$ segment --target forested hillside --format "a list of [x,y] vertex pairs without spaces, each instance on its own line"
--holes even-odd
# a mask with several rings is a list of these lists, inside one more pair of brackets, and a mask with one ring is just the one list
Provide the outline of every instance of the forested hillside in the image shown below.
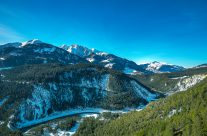
[[20,66],[6,70],[0,71],[0,118],[1,123],[0,128],[8,128],[11,130],[16,130],[36,124],[40,123],[49,118],[54,118],[55,114],[61,116],[61,113],[68,111],[67,113],[76,108],[82,109],[87,108],[99,108],[113,110],[128,108],[136,108],[148,104],[149,102],[162,96],[162,95],[151,90],[140,83],[133,78],[120,72],[92,64],[79,64],[73,65],[51,64],[38,64],[34,65],[28,65]]
[[161,93],[166,93],[180,91],[184,91],[191,87],[197,83],[203,80],[207,75],[207,67],[201,67],[199,68],[195,68],[187,69],[183,71],[168,73],[162,73],[143,75],[134,75],[132,76],[145,85],[156,91],[163,92]]
[[177,93],[166,98],[161,99],[155,102],[150,103],[144,110],[130,113],[123,116],[115,120],[109,121],[104,121],[92,119],[92,121],[89,121],[89,124],[86,122],[81,125],[76,135],[77,136],[121,136],[130,136],[128,135],[137,136],[207,136],[207,79],[203,80],[203,81],[192,88],[186,91]]

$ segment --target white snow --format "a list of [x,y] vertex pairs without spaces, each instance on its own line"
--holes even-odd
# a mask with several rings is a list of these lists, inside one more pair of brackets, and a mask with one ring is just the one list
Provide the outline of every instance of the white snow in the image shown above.
[[[47,116],[47,112],[48,110],[51,106],[50,99],[50,95],[49,91],[45,89],[40,86],[34,86],[34,90],[32,94],[32,98],[28,98],[25,103],[21,104],[20,107],[20,118],[21,122],[20,124],[19,122],[17,127],[21,128],[22,126],[22,124],[30,124],[34,121],[39,119],[40,118],[44,116]],[[34,117],[33,121],[29,120],[26,119],[25,116],[29,115],[32,110],[33,117]]]
[[173,116],[173,115],[177,113],[177,111],[178,110],[174,109],[173,110],[169,112],[168,116],[169,118]]
[[5,122],[4,121],[0,121],[0,126],[4,124]]
[[145,99],[145,100],[149,102],[153,100],[155,100],[156,96],[156,94],[153,94],[146,89],[140,85],[135,81],[131,81],[131,83],[130,81],[131,85],[136,92],[135,92],[137,95],[138,96]]
[[109,61],[111,60],[107,59],[102,61],[100,61],[104,63],[111,62]]
[[159,68],[167,63],[156,62],[155,60],[155,62],[147,63],[148,65],[146,69],[147,70],[151,71],[155,73],[160,73],[159,69],[161,69]]
[[107,64],[103,67],[112,68],[114,67],[112,66],[116,63],[109,63]]
[[11,130],[13,130],[13,127],[11,125],[11,121],[14,117],[13,113],[9,118],[9,123],[8,121],[7,127]]
[[[155,61],[153,62],[142,64],[139,65],[146,65],[146,67],[147,65],[146,70],[156,73],[165,73],[163,72],[168,73],[174,71],[183,70],[184,68],[183,67],[170,64],[168,64],[164,62],[159,62]],[[168,69],[162,71],[161,68],[161,67],[165,67],[163,66],[168,66]]]
[[27,42],[22,42],[21,47],[25,46],[29,44],[35,44],[44,43],[42,42],[41,41],[37,39],[32,39],[34,40],[25,41]]
[[93,58],[85,58],[90,62],[94,62],[96,60]]
[[70,46],[64,45],[60,47],[62,48],[73,54],[75,54],[81,57],[85,57],[91,54],[93,52],[91,50],[86,47],[81,46],[76,44]]
[[[80,45],[74,44],[70,46],[66,45],[63,45],[59,47],[62,48],[69,52],[73,54],[75,54],[81,57],[85,57],[91,55],[93,53],[100,56],[107,55],[108,55],[108,53],[99,51],[93,48],[91,49],[88,48]],[[86,59],[91,62],[95,61],[91,58]]]
[[97,52],[96,54],[100,56],[105,56],[109,54],[105,52],[104,52]]
[[0,57],[0,60],[5,60],[5,58],[4,57]]
[[180,110],[174,109],[173,109],[169,112],[168,116],[169,118],[176,114],[177,113],[181,112],[182,110],[181,106],[179,109]]

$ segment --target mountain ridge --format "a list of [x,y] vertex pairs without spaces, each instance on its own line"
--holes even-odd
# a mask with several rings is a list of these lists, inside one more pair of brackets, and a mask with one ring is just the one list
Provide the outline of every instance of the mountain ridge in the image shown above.
[[[0,46],[0,51],[6,48],[12,48],[19,50],[26,48],[27,45],[31,45],[29,46],[35,45],[37,45],[32,48],[36,49],[39,45],[39,48],[45,48],[40,46],[43,45],[49,45],[54,47],[54,48],[59,50],[62,49],[68,52],[69,54],[64,53],[67,57],[68,54],[71,56],[71,55],[75,55],[81,59],[83,60],[81,61],[86,63],[88,62],[112,69],[121,71],[127,74],[143,74],[162,73],[166,73],[180,71],[184,70],[185,68],[181,66],[173,65],[159,62],[155,61],[150,63],[142,64],[137,64],[134,62],[124,58],[122,58],[118,56],[95,49],[94,48],[90,49],[84,46],[76,44],[70,45],[55,46],[50,44],[48,44],[37,39],[33,39],[25,42],[22,42],[8,43]],[[35,61],[38,61],[38,63],[48,63],[43,54],[43,57],[37,58],[35,58],[35,56],[32,57],[36,59]],[[67,60],[56,59],[55,61],[59,63],[63,63],[67,64],[72,62],[66,62]],[[51,51],[49,50],[39,49],[39,53],[48,53]],[[2,64],[5,60],[6,61],[4,57],[0,56]],[[20,56],[21,54],[12,53],[11,51],[10,55],[15,55],[15,54]],[[59,54],[58,56],[63,59],[64,55]],[[5,53],[1,52],[3,53],[0,52],[0,55]],[[37,48],[36,50],[36,54],[38,52]],[[50,56],[51,59],[54,56]],[[76,60],[75,60],[73,61],[80,62]],[[18,61],[20,60],[16,60],[14,61]],[[28,54],[29,55],[33,53]],[[9,54],[6,55],[9,56]],[[48,59],[47,56],[46,59]],[[30,60],[25,60],[28,61]],[[47,60],[50,61],[52,60]]]

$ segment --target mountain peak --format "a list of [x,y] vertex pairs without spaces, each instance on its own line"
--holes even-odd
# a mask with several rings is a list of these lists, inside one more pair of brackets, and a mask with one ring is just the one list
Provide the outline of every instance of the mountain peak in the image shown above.
[[159,64],[161,65],[168,64],[164,62],[154,61],[147,64]]
[[172,72],[181,71],[185,69],[184,67],[175,65],[169,64],[162,62],[155,61],[148,63],[144,64],[140,64],[140,66],[141,66],[145,69],[151,71],[155,73],[165,73]]
[[69,46],[64,44],[65,45],[60,46],[60,48],[62,48],[73,54],[77,55],[81,57],[84,57],[90,55],[92,52],[92,50],[88,48],[77,44],[73,44]]
[[81,57],[85,57],[91,55],[92,53],[96,53],[95,54],[100,56],[109,54],[95,49],[94,48],[90,49],[84,46],[82,46],[77,44],[73,44],[69,46],[67,45],[63,45],[59,47],[62,48],[73,54],[77,55]]
[[43,43],[43,42],[37,39],[34,39],[32,40],[27,41],[21,43],[23,44],[20,46],[24,46],[30,44],[36,44]]

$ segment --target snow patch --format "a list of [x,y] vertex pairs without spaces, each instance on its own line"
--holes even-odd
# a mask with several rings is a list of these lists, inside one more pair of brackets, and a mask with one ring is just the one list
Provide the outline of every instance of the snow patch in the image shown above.
[[116,63],[109,63],[104,66],[105,67],[112,69],[114,64]]
[[88,60],[90,62],[94,62],[96,60],[93,58],[86,58],[86,60]]
[[0,121],[0,126],[4,124],[5,122],[4,121]]
[[111,60],[107,59],[100,62],[106,63],[111,62],[109,61]]
[[175,109],[171,109],[173,110],[169,112],[168,116],[169,118],[176,114],[177,113],[181,112],[182,110],[182,108],[178,109],[180,110]]
[[[45,89],[41,86],[34,86],[34,90],[32,94],[32,97],[27,99],[25,103],[21,104],[19,109],[20,111],[20,117],[19,117],[21,121],[17,123],[17,128],[21,128],[28,125],[32,124],[32,123],[41,118],[48,115],[47,111],[48,111],[51,106],[50,99],[50,95],[49,91]],[[30,118],[31,115],[29,114],[32,114],[33,119]]]
[[4,57],[0,57],[0,60],[5,60],[5,58]]
[[135,92],[137,95],[138,96],[145,99],[145,100],[149,102],[153,100],[155,100],[157,95],[155,94],[153,94],[146,89],[140,85],[135,81],[132,81],[130,82],[132,86],[135,91]]
[[37,39],[32,39],[34,40],[31,40],[24,42],[21,43],[21,47],[25,46],[29,44],[39,44],[44,42],[41,42],[41,41]]

